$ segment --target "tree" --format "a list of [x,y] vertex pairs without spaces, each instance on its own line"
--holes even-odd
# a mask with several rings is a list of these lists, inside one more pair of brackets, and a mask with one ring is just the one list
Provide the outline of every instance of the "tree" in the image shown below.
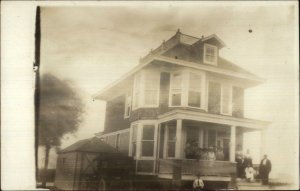
[[[45,74],[41,77],[40,86],[40,102],[39,111],[38,138],[38,142],[39,146],[43,146],[45,149],[44,175],[47,170],[48,169],[49,153],[52,147],[56,147],[61,145],[61,140],[65,134],[72,133],[76,132],[82,120],[82,115],[84,106],[81,99],[79,95],[75,90],[67,81],[63,81],[59,79],[51,74]],[[46,179],[45,175],[42,179],[42,186],[45,187],[46,185]]]

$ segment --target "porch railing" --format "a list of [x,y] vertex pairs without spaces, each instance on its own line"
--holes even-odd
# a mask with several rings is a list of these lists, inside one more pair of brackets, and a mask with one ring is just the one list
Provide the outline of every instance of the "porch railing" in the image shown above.
[[182,176],[183,175],[195,175],[199,172],[201,176],[229,176],[233,173],[236,173],[236,164],[228,161],[213,161],[203,160],[187,159],[177,160],[179,159],[173,160],[175,159],[160,159],[159,162],[158,174],[173,174],[174,172],[178,173],[179,170]]

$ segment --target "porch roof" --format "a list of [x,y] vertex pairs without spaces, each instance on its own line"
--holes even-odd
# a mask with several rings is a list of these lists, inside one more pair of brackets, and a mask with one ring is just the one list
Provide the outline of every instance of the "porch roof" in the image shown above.
[[211,123],[224,124],[222,125],[236,126],[248,128],[255,130],[263,130],[267,128],[270,123],[271,122],[265,121],[252,119],[244,118],[238,118],[230,116],[223,115],[219,115],[201,112],[189,111],[180,109],[176,109],[158,116],[159,122],[160,123],[162,123],[177,119],[189,120],[205,122]]

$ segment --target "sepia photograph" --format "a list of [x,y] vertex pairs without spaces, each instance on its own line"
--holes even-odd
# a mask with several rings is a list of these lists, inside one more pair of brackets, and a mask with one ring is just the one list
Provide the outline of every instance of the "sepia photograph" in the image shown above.
[[[298,1],[254,1],[242,2],[238,1],[136,2],[50,3],[35,3],[31,8],[31,47],[32,61],[29,65],[33,82],[31,93],[32,137],[28,139],[31,145],[33,184],[36,189],[56,191],[71,190],[198,190],[299,190],[299,36]],[[4,157],[10,147],[2,145],[8,141],[10,132],[5,117],[1,124],[1,168],[1,174],[9,177],[0,180],[12,183],[10,162]],[[16,9],[9,3],[5,3],[3,14]],[[19,107],[15,112],[25,113],[24,107]],[[7,189],[16,188],[5,184]],[[17,22],[19,13],[14,13]],[[1,87],[7,82],[2,80]]]

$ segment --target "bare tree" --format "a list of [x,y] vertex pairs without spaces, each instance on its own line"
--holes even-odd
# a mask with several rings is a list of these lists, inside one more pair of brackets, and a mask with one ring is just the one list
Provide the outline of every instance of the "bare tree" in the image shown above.
[[48,168],[49,154],[52,147],[60,146],[62,137],[66,134],[76,132],[82,120],[82,115],[84,106],[82,101],[79,95],[71,85],[67,82],[61,80],[54,76],[50,74],[45,74],[41,77],[40,88],[41,86],[40,97],[39,119],[38,134],[38,142],[39,146],[43,146],[45,148],[45,152],[44,175],[42,179],[42,186],[45,187],[46,185],[46,172]]

